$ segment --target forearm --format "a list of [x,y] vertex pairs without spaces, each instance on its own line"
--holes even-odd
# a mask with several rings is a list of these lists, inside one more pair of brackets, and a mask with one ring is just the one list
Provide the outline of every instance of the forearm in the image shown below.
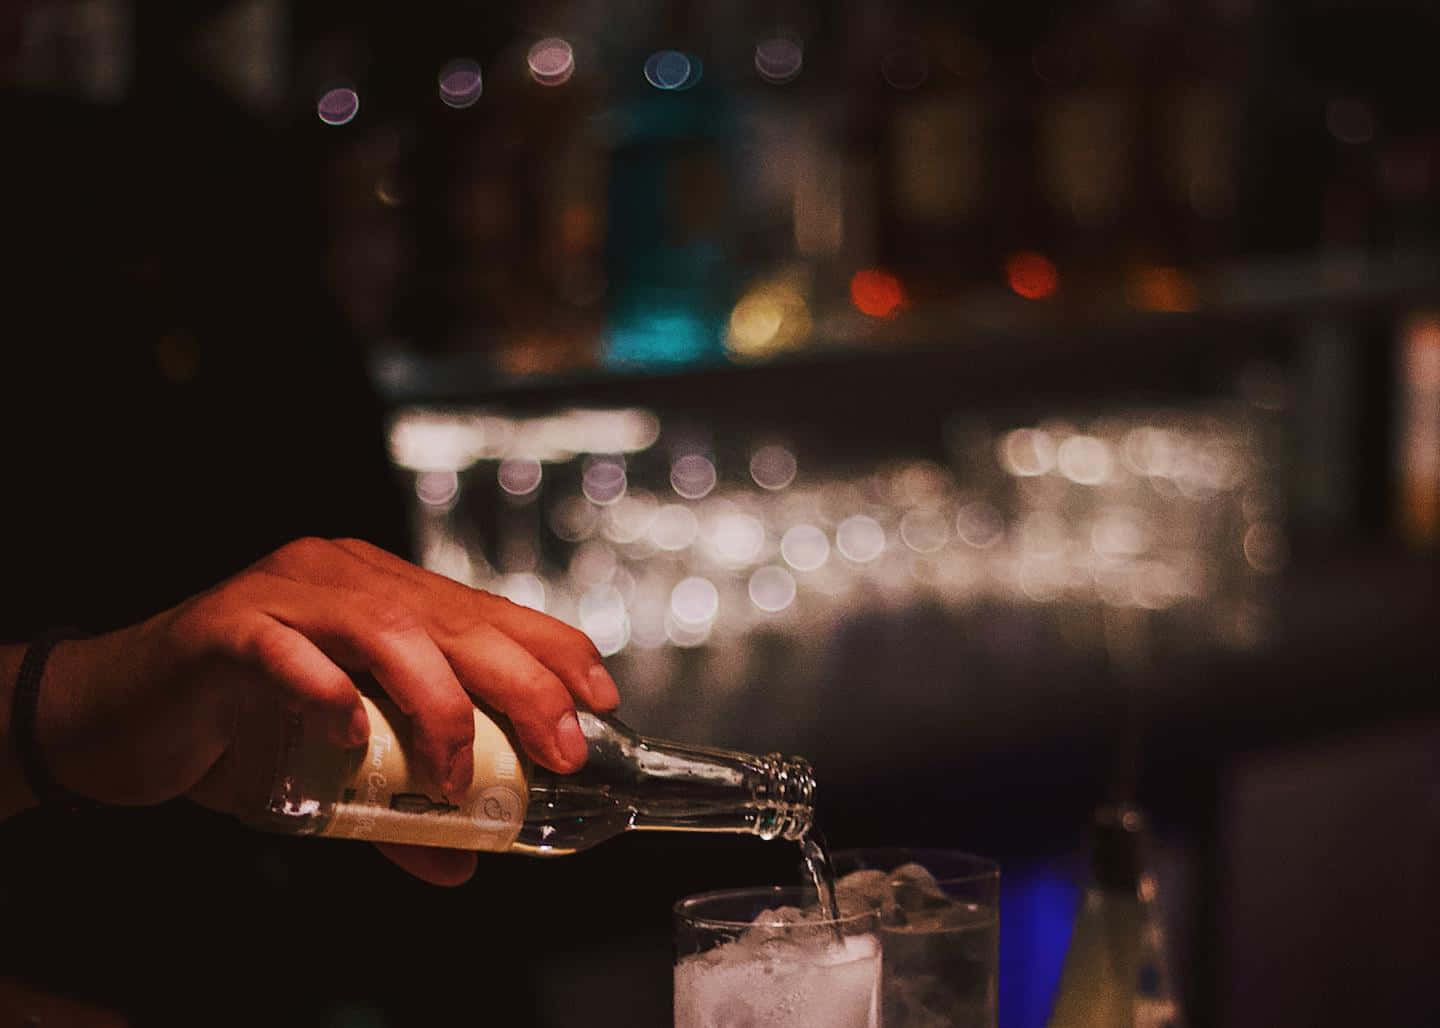
[[36,798],[28,788],[14,747],[10,721],[12,712],[14,687],[25,649],[24,645],[0,645],[0,821],[36,804]]

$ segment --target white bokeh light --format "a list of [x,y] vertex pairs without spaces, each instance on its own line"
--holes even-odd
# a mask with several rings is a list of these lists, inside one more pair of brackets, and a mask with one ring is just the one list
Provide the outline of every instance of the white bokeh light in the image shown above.
[[459,479],[455,471],[425,471],[417,474],[415,480],[415,494],[422,504],[432,507],[449,508],[458,496],[459,488]]
[[902,518],[899,529],[902,542],[911,550],[918,553],[932,553],[939,550],[948,542],[950,531],[950,518],[940,510],[918,508],[908,511]]
[[1143,552],[1149,543],[1138,511],[1125,509],[1108,511],[1096,520],[1091,530],[1091,546],[1095,553],[1103,557],[1129,557]]
[[692,545],[698,534],[699,525],[697,517],[689,507],[681,504],[666,504],[659,508],[650,527],[650,539],[658,549],[669,552],[681,551]]
[[1105,482],[1110,476],[1113,464],[1113,460],[1110,448],[1103,440],[1087,435],[1076,435],[1064,440],[1059,447],[1056,458],[1058,468],[1064,477],[1077,484],[1092,486]]
[[637,489],[627,494],[605,509],[602,524],[602,534],[614,543],[629,544],[638,541],[648,533],[660,507],[654,496],[647,491]]
[[1054,442],[1049,433],[1039,429],[1023,428],[1006,433],[1000,441],[997,455],[1002,467],[1010,474],[1021,477],[1034,477],[1046,474],[1055,467],[1056,451]]
[[777,491],[785,488],[793,482],[797,473],[797,462],[793,453],[782,445],[769,445],[756,450],[750,460],[750,473],[753,481],[763,489],[770,491]]
[[699,576],[690,576],[675,585],[671,592],[669,608],[673,617],[680,625],[698,628],[712,624],[719,611],[719,591],[709,579]]
[[611,656],[624,648],[630,638],[630,626],[628,613],[621,592],[613,586],[601,584],[589,587],[581,596],[578,605],[578,616],[579,626],[592,641],[603,656]]
[[786,569],[774,566],[765,566],[757,569],[750,577],[748,583],[748,593],[754,606],[767,613],[777,613],[789,607],[795,599],[797,591],[795,579]]
[[710,459],[700,454],[687,454],[676,459],[672,464],[670,474],[670,481],[675,493],[685,499],[696,500],[705,497],[714,489],[717,479],[716,469]]
[[874,519],[868,516],[859,514],[848,517],[836,529],[836,547],[843,556],[856,563],[868,563],[874,561],[884,552],[886,540],[884,528]]
[[582,477],[582,492],[587,499],[600,506],[607,506],[620,500],[625,494],[627,486],[627,475],[623,460],[616,458],[595,457],[587,461]]
[[820,528],[810,524],[798,524],[785,531],[781,541],[781,555],[788,565],[798,571],[815,571],[825,564],[829,556],[830,546],[827,536]]
[[578,547],[570,558],[568,572],[572,581],[582,587],[587,587],[611,582],[617,572],[618,560],[613,549],[605,543],[592,539]]
[[542,612],[546,611],[546,590],[543,581],[534,573],[522,572],[503,576],[494,591],[519,605]]
[[511,496],[524,497],[532,495],[539,487],[543,476],[542,467],[538,460],[526,457],[507,458],[501,462],[497,470],[497,480],[501,489]]
[[706,542],[711,553],[718,562],[734,567],[751,564],[759,558],[764,545],[766,535],[764,527],[758,518],[737,510],[730,510],[717,513],[707,519],[704,529]]

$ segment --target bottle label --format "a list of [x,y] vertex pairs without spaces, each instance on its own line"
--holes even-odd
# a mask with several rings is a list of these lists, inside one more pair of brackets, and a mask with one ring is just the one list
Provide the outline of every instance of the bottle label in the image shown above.
[[475,712],[474,777],[469,788],[459,795],[445,796],[437,783],[420,773],[411,756],[403,717],[392,705],[361,697],[371,724],[371,736],[364,759],[346,782],[332,817],[320,835],[493,852],[509,850],[524,821],[528,791],[523,763],[503,729],[477,708]]

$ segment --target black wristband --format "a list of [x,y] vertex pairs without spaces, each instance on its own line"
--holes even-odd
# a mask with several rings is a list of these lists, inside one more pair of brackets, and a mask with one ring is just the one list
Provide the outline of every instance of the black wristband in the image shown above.
[[31,642],[22,659],[13,694],[10,727],[11,738],[23,774],[30,789],[43,806],[64,806],[72,808],[94,806],[93,801],[72,792],[59,783],[50,772],[41,754],[35,730],[40,688],[48,658],[55,645],[66,640],[84,638],[87,634],[73,628],[49,629]]

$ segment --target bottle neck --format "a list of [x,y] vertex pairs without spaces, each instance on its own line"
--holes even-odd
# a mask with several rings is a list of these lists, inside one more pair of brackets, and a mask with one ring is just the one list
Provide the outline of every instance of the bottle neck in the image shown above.
[[583,788],[601,790],[632,812],[626,827],[638,830],[749,833],[768,839],[779,838],[798,840],[806,834],[813,818],[815,783],[812,769],[805,760],[773,754],[763,756],[643,737],[614,719],[581,710],[578,717],[590,748],[586,767],[575,776],[558,776],[536,768],[535,784],[543,788]]

